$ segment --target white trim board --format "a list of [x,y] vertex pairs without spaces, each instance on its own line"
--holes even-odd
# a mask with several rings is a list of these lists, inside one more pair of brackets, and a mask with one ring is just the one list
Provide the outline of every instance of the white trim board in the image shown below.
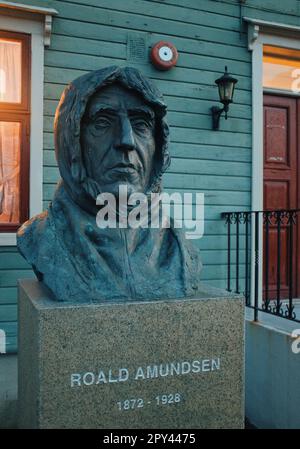
[[[300,27],[291,26],[262,21],[254,19],[244,18],[248,25],[248,44],[249,48],[252,52],[252,187],[251,210],[263,210],[263,44],[271,45],[280,47],[300,50]],[[260,223],[259,258],[260,263],[259,268],[259,304],[262,305],[263,275],[263,249],[262,245],[263,241],[263,223]],[[254,253],[254,240],[252,237],[251,248],[252,259],[251,272],[251,289],[252,293],[251,300],[253,305],[254,297],[254,264],[255,260]]]
[[[43,93],[44,71],[44,30],[43,23],[39,21],[11,17],[0,14],[0,29],[10,31],[31,34],[31,110],[30,133],[30,186],[29,209],[30,217],[42,212],[43,188]],[[0,233],[0,246],[9,246],[16,245],[16,233]]]
[[0,14],[2,14],[16,18],[17,17],[32,20],[33,18],[44,22],[44,46],[50,46],[50,42],[52,29],[52,16],[59,15],[56,9],[23,4],[6,1],[0,1]]
[[48,15],[57,15],[58,11],[52,8],[43,7],[18,3],[6,1],[0,1],[0,8],[4,8],[21,11],[37,14]]
[[269,34],[273,36],[276,35],[285,36],[289,38],[293,37],[300,38],[300,27],[292,25],[280,23],[261,20],[247,17],[243,17],[243,19],[248,25],[248,38],[249,46],[255,41],[260,33]]

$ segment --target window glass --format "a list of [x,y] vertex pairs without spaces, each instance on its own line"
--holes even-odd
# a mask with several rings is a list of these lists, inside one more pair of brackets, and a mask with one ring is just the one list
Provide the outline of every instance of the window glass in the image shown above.
[[17,103],[21,103],[21,62],[22,46],[21,42],[15,41],[14,40],[0,39],[0,102]]
[[300,93],[300,50],[296,50],[266,45],[263,48],[263,87],[289,91],[297,93]]
[[15,232],[23,222],[27,220],[29,215],[29,192],[30,130],[30,35],[23,33],[15,33],[10,31],[0,30],[0,233]]
[[0,121],[0,223],[17,223],[20,221],[19,208],[20,164],[20,123],[16,122],[8,122]]

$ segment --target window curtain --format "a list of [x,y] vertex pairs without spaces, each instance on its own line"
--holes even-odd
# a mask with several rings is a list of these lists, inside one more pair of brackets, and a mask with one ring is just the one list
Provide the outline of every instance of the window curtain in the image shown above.
[[19,103],[21,100],[21,42],[0,39],[0,102]]
[[[12,223],[19,222],[19,193],[20,153],[20,123],[16,122],[0,121],[0,223]],[[19,103],[21,100],[21,42],[10,40],[0,39],[0,111],[1,109],[1,102],[12,103]]]
[[16,122],[0,122],[0,223],[14,223],[19,222],[19,184],[20,162],[20,123]]

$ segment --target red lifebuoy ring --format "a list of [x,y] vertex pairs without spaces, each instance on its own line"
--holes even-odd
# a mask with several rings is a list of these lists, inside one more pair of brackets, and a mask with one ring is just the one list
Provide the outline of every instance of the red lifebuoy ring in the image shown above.
[[150,56],[153,64],[157,69],[162,70],[168,70],[175,66],[178,59],[178,54],[177,50],[175,46],[168,42],[162,41],[157,42],[152,48]]

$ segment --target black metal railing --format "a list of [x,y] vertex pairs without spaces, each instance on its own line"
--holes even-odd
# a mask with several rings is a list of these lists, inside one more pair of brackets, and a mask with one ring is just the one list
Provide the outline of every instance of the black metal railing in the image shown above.
[[[257,320],[259,311],[282,317],[293,321],[300,322],[295,309],[295,305],[300,307],[297,297],[300,298],[300,279],[297,274],[300,267],[300,254],[298,254],[298,245],[300,248],[300,235],[298,227],[298,216],[300,209],[287,210],[222,212],[227,228],[227,290],[245,294],[246,306],[254,309],[254,320]],[[263,280],[263,290],[261,294],[262,301],[260,303],[259,278],[261,268]],[[261,267],[260,253],[263,255],[263,267]]]

